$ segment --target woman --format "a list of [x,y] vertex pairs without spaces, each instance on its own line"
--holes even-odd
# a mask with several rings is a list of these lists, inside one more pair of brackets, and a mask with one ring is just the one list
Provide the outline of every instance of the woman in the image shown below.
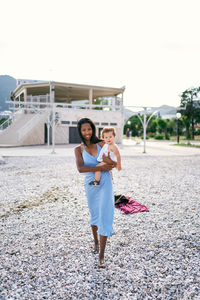
[[[75,152],[76,162],[77,168],[80,173],[86,173],[85,180],[85,189],[88,202],[88,206],[90,211],[91,221],[91,226],[94,239],[94,253],[99,253],[99,262],[98,267],[103,268],[105,267],[104,259],[104,255],[107,239],[107,237],[113,235],[113,228],[112,228],[114,213],[114,197],[112,185],[112,181],[111,176],[109,171],[116,166],[116,162],[112,161],[109,156],[103,158],[105,165],[101,166],[97,166],[98,163],[97,158],[104,143],[104,142],[97,138],[96,133],[96,129],[94,124],[89,118],[83,118],[78,121],[78,131],[81,139],[83,143],[75,148]],[[89,184],[94,178],[94,171],[102,171],[101,184],[98,188]],[[100,245],[100,253],[99,250],[99,243]]]

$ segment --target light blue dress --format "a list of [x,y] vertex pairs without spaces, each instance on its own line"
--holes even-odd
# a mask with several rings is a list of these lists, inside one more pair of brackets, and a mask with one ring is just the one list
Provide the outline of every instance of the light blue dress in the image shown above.
[[[113,192],[112,179],[109,171],[101,171],[100,186],[93,186],[88,184],[94,180],[94,172],[89,172],[85,173],[85,184],[84,184],[91,218],[90,223],[92,225],[96,225],[98,228],[98,234],[104,236],[110,236],[114,233],[113,229],[114,207],[114,196]],[[97,144],[98,152],[96,156],[91,155],[84,149],[82,153],[83,160],[85,166],[91,166],[91,167],[95,166],[99,163],[97,159],[102,148]]]

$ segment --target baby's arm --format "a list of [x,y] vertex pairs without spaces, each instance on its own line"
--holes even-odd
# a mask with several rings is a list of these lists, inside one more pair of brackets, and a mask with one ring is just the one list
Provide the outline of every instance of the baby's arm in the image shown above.
[[117,166],[116,167],[119,172],[122,168],[121,167],[121,158],[120,153],[117,146],[113,145],[112,147],[112,151],[113,151],[117,159]]

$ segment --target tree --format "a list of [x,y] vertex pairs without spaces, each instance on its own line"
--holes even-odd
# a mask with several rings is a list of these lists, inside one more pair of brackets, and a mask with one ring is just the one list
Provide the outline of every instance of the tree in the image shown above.
[[[124,135],[126,132],[127,128],[129,128],[131,132],[131,135],[134,136],[139,136],[141,131],[142,131],[142,125],[137,115],[133,115],[133,116],[129,118],[124,127]],[[129,124],[128,125],[128,120],[131,123]]]
[[167,132],[171,135],[176,135],[176,129],[177,131],[176,127],[177,129],[177,123],[176,118],[173,118],[169,120],[168,123],[167,128]]
[[163,131],[166,135],[167,127],[167,121],[164,119],[160,118],[159,117],[157,121],[158,127],[158,129],[159,133],[163,133]]
[[[156,133],[157,129],[157,125],[156,116],[153,116],[149,122],[147,130],[147,132]],[[149,115],[148,118],[149,120]]]
[[192,139],[194,139],[194,126],[196,122],[198,122],[200,111],[200,101],[196,99],[198,99],[198,95],[200,91],[200,87],[196,88],[190,88],[184,91],[181,95],[181,103],[180,107],[182,107],[185,109],[181,110],[180,109],[181,114],[185,117],[183,118],[186,128],[186,136],[189,140],[190,136],[190,127],[191,129]]
[[194,104],[195,109],[194,112],[194,119],[196,124],[199,123],[200,123],[200,101],[198,100],[199,101],[195,101]]

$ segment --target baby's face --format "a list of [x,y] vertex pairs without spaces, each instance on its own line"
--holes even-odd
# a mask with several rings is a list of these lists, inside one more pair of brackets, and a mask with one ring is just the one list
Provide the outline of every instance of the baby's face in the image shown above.
[[103,138],[106,144],[113,144],[115,139],[115,136],[114,136],[112,131],[104,133],[104,137]]

